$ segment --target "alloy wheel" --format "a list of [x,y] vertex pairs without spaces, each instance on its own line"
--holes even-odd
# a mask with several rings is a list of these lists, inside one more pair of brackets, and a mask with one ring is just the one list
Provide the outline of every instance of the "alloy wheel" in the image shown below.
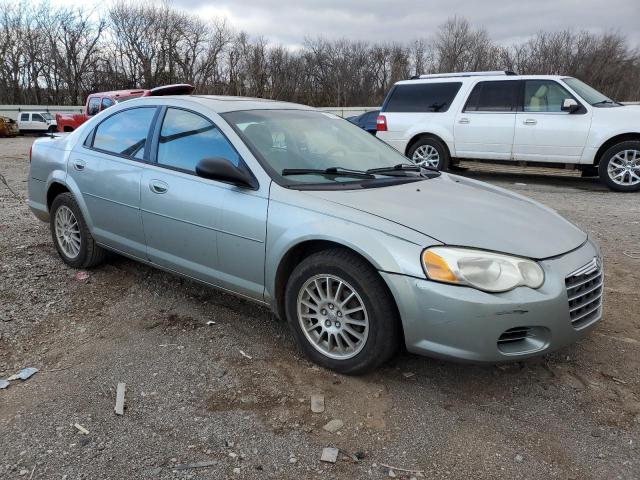
[[607,168],[608,175],[613,182],[619,185],[626,186],[634,186],[640,184],[640,151],[632,149],[630,150],[624,150],[619,152],[610,159]]
[[297,313],[299,324],[307,339],[314,348],[327,357],[340,360],[352,358],[360,352],[366,344],[369,332],[369,320],[366,307],[360,295],[349,283],[337,276],[328,274],[314,276],[307,280],[300,289],[297,301]]
[[438,168],[440,162],[440,158],[439,154],[437,150],[434,146],[430,145],[422,145],[415,150],[413,154],[412,159],[415,163],[421,166],[425,166],[434,168]]
[[81,246],[81,241],[80,228],[77,220],[73,212],[69,207],[62,205],[57,209],[55,216],[55,232],[57,241],[59,246],[62,251],[68,258],[73,259],[79,255]]

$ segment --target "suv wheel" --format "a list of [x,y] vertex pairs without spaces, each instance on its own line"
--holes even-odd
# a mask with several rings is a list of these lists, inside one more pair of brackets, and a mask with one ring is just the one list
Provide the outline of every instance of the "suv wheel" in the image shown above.
[[286,316],[296,341],[307,356],[317,364],[344,374],[360,374],[375,368],[390,358],[396,352],[399,341],[399,321],[394,302],[378,272],[360,257],[344,249],[332,249],[316,253],[303,260],[292,272],[285,291],[285,306]]
[[102,262],[105,256],[105,250],[96,244],[88,228],[74,197],[71,193],[62,193],[55,198],[50,209],[50,228],[54,244],[60,256],[66,264],[75,268],[86,268],[95,266]]
[[599,174],[600,180],[612,189],[616,191],[629,192],[640,190],[640,141],[626,141],[615,145],[605,152],[600,161],[599,166]]
[[449,163],[449,156],[445,145],[440,141],[435,138],[430,137],[426,137],[417,141],[409,150],[407,156],[414,162],[419,165],[427,167],[435,168],[439,170],[447,170]]

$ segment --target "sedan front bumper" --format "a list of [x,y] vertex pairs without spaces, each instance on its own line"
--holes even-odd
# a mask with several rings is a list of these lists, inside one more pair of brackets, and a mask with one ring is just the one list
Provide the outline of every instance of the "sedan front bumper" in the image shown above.
[[539,262],[545,272],[545,283],[538,289],[520,287],[511,291],[497,294],[483,292],[469,287],[450,285],[403,275],[381,272],[396,301],[402,321],[407,349],[411,352],[435,357],[476,362],[496,362],[520,359],[543,354],[570,344],[583,336],[601,318],[602,306],[595,297],[604,290],[603,285],[584,300],[591,302],[584,311],[596,304],[596,310],[579,323],[572,324],[565,278],[601,255],[597,245],[590,240],[579,248],[564,255]]

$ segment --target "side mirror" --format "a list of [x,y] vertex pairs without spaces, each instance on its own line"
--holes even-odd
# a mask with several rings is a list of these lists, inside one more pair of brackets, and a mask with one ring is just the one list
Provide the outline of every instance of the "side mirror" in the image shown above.
[[205,158],[199,161],[195,168],[196,174],[200,177],[232,184],[244,188],[258,189],[257,182],[250,172],[243,166],[238,167],[232,163],[229,159],[221,157],[213,157],[211,158]]
[[563,102],[561,108],[562,111],[565,111],[569,113],[573,113],[579,110],[580,106],[576,100],[572,98],[567,98],[563,100]]

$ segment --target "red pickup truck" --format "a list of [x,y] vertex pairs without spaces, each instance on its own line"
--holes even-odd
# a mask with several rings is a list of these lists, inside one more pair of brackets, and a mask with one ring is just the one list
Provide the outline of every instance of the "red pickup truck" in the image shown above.
[[189,94],[193,91],[194,87],[187,84],[177,84],[148,89],[123,90],[90,94],[88,97],[82,113],[78,114],[56,114],[56,119],[58,132],[72,132],[91,117],[117,103],[144,96],[181,95]]

